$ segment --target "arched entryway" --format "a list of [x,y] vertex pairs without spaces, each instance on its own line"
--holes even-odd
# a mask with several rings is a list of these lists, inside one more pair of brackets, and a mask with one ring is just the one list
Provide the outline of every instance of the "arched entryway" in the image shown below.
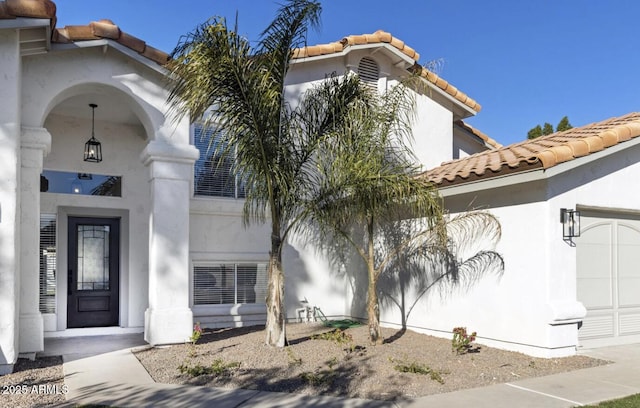
[[[51,135],[50,153],[44,158],[40,183],[40,207],[39,308],[43,316],[45,333],[77,328],[99,327],[113,330],[134,329],[141,330],[144,325],[144,312],[148,303],[148,256],[150,199],[149,171],[139,158],[153,136],[147,129],[154,129],[149,117],[135,99],[121,90],[105,84],[88,83],[68,88],[53,98],[42,125]],[[93,136],[102,146],[102,162],[84,161],[84,144]],[[89,105],[97,105],[94,111]]]

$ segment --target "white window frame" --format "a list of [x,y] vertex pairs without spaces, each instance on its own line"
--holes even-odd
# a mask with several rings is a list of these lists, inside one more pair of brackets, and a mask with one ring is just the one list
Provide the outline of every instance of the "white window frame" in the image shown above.
[[[57,239],[57,231],[58,227],[56,214],[42,213],[40,216],[39,263],[39,309],[42,314],[55,314],[57,310],[57,286],[56,277],[58,248]],[[48,226],[52,226],[52,230],[48,236],[43,236],[42,231],[48,222]],[[45,243],[54,250],[53,255],[47,253],[47,249],[42,248]],[[42,297],[48,295],[53,297]]]
[[[228,172],[218,177],[226,180],[221,183],[217,183],[211,175],[212,180],[206,180],[204,188],[198,189],[198,183],[201,174],[206,174],[207,163],[213,154],[214,147],[209,145],[209,138],[202,138],[204,127],[202,123],[196,123],[191,126],[191,142],[200,152],[200,158],[194,163],[193,172],[193,191],[194,197],[203,198],[209,197],[213,198],[244,199],[246,195],[241,182],[238,177],[231,175],[231,164],[228,166],[216,164],[215,168],[208,170],[216,172]],[[233,186],[226,184],[233,176]],[[213,133],[212,129],[208,129],[205,133]]]
[[[253,305],[264,306],[266,301],[266,297],[268,282],[268,262],[260,261],[193,261],[191,271],[191,303],[194,308],[211,307],[230,307],[242,305]],[[197,278],[196,276],[198,268],[229,268],[230,266],[233,270],[233,303],[223,301],[229,295],[224,293],[226,286],[221,286],[218,288],[209,288],[205,287],[201,290],[216,290],[220,300],[209,303],[199,303],[196,294],[197,289],[196,282]],[[239,296],[238,277],[238,272],[239,268],[244,266],[256,266],[256,282],[253,287],[256,292],[254,302],[238,303]],[[212,286],[218,286],[221,284],[216,281]],[[260,276],[264,276],[264,281],[260,282]]]

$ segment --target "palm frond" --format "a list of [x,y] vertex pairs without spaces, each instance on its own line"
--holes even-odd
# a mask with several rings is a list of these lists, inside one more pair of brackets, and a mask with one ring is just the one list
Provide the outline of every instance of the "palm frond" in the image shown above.
[[450,246],[449,250],[460,260],[467,259],[474,254],[484,250],[494,251],[501,237],[501,227],[497,218],[492,214],[486,211],[472,211],[457,215],[447,221],[447,228],[450,241]]
[[290,0],[281,5],[273,22],[262,32],[257,55],[268,55],[268,68],[274,81],[279,84],[284,84],[284,78],[288,70],[288,66],[294,48],[300,48],[306,45],[307,31],[309,27],[316,29],[320,24],[321,6],[319,2],[304,0]]

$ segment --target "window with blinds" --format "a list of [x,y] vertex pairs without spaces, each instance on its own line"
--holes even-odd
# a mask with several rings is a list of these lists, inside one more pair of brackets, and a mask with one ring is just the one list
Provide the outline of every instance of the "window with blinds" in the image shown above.
[[358,67],[358,74],[360,78],[363,82],[374,90],[378,90],[378,83],[380,72],[378,64],[376,61],[369,57],[363,57],[360,61]]
[[265,303],[267,288],[267,264],[237,264],[201,265],[194,266],[193,275],[193,300],[195,305],[242,304]]
[[195,147],[200,151],[200,158],[196,161],[194,169],[194,187],[195,195],[204,196],[224,197],[235,198],[245,198],[244,186],[240,180],[232,174],[232,159],[228,158],[223,158],[215,154],[215,152],[221,138],[211,129],[205,129],[200,125],[195,125],[193,138]]
[[56,305],[55,301],[56,295],[56,261],[57,257],[56,236],[56,214],[40,214],[40,220],[39,269],[39,308],[41,313],[56,313]]

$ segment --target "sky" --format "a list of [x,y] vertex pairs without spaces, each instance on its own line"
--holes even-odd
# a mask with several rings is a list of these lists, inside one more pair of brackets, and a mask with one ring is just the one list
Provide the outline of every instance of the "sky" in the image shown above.
[[[372,33],[379,29],[389,32],[420,53],[419,64],[437,60],[442,62],[438,74],[482,105],[482,111],[465,121],[504,145],[524,140],[529,129],[546,121],[555,126],[566,114],[573,126],[580,126],[640,110],[640,36],[638,29],[640,2],[633,0],[411,0],[323,0],[321,29],[309,33],[309,45],[338,41],[346,35]],[[171,52],[182,36],[212,16],[222,16],[233,22],[237,15],[239,32],[254,42],[275,16],[279,3],[269,0],[110,0],[98,1],[76,0],[54,0],[57,5],[57,27],[86,24],[104,18],[110,19],[123,30],[166,52]]]

